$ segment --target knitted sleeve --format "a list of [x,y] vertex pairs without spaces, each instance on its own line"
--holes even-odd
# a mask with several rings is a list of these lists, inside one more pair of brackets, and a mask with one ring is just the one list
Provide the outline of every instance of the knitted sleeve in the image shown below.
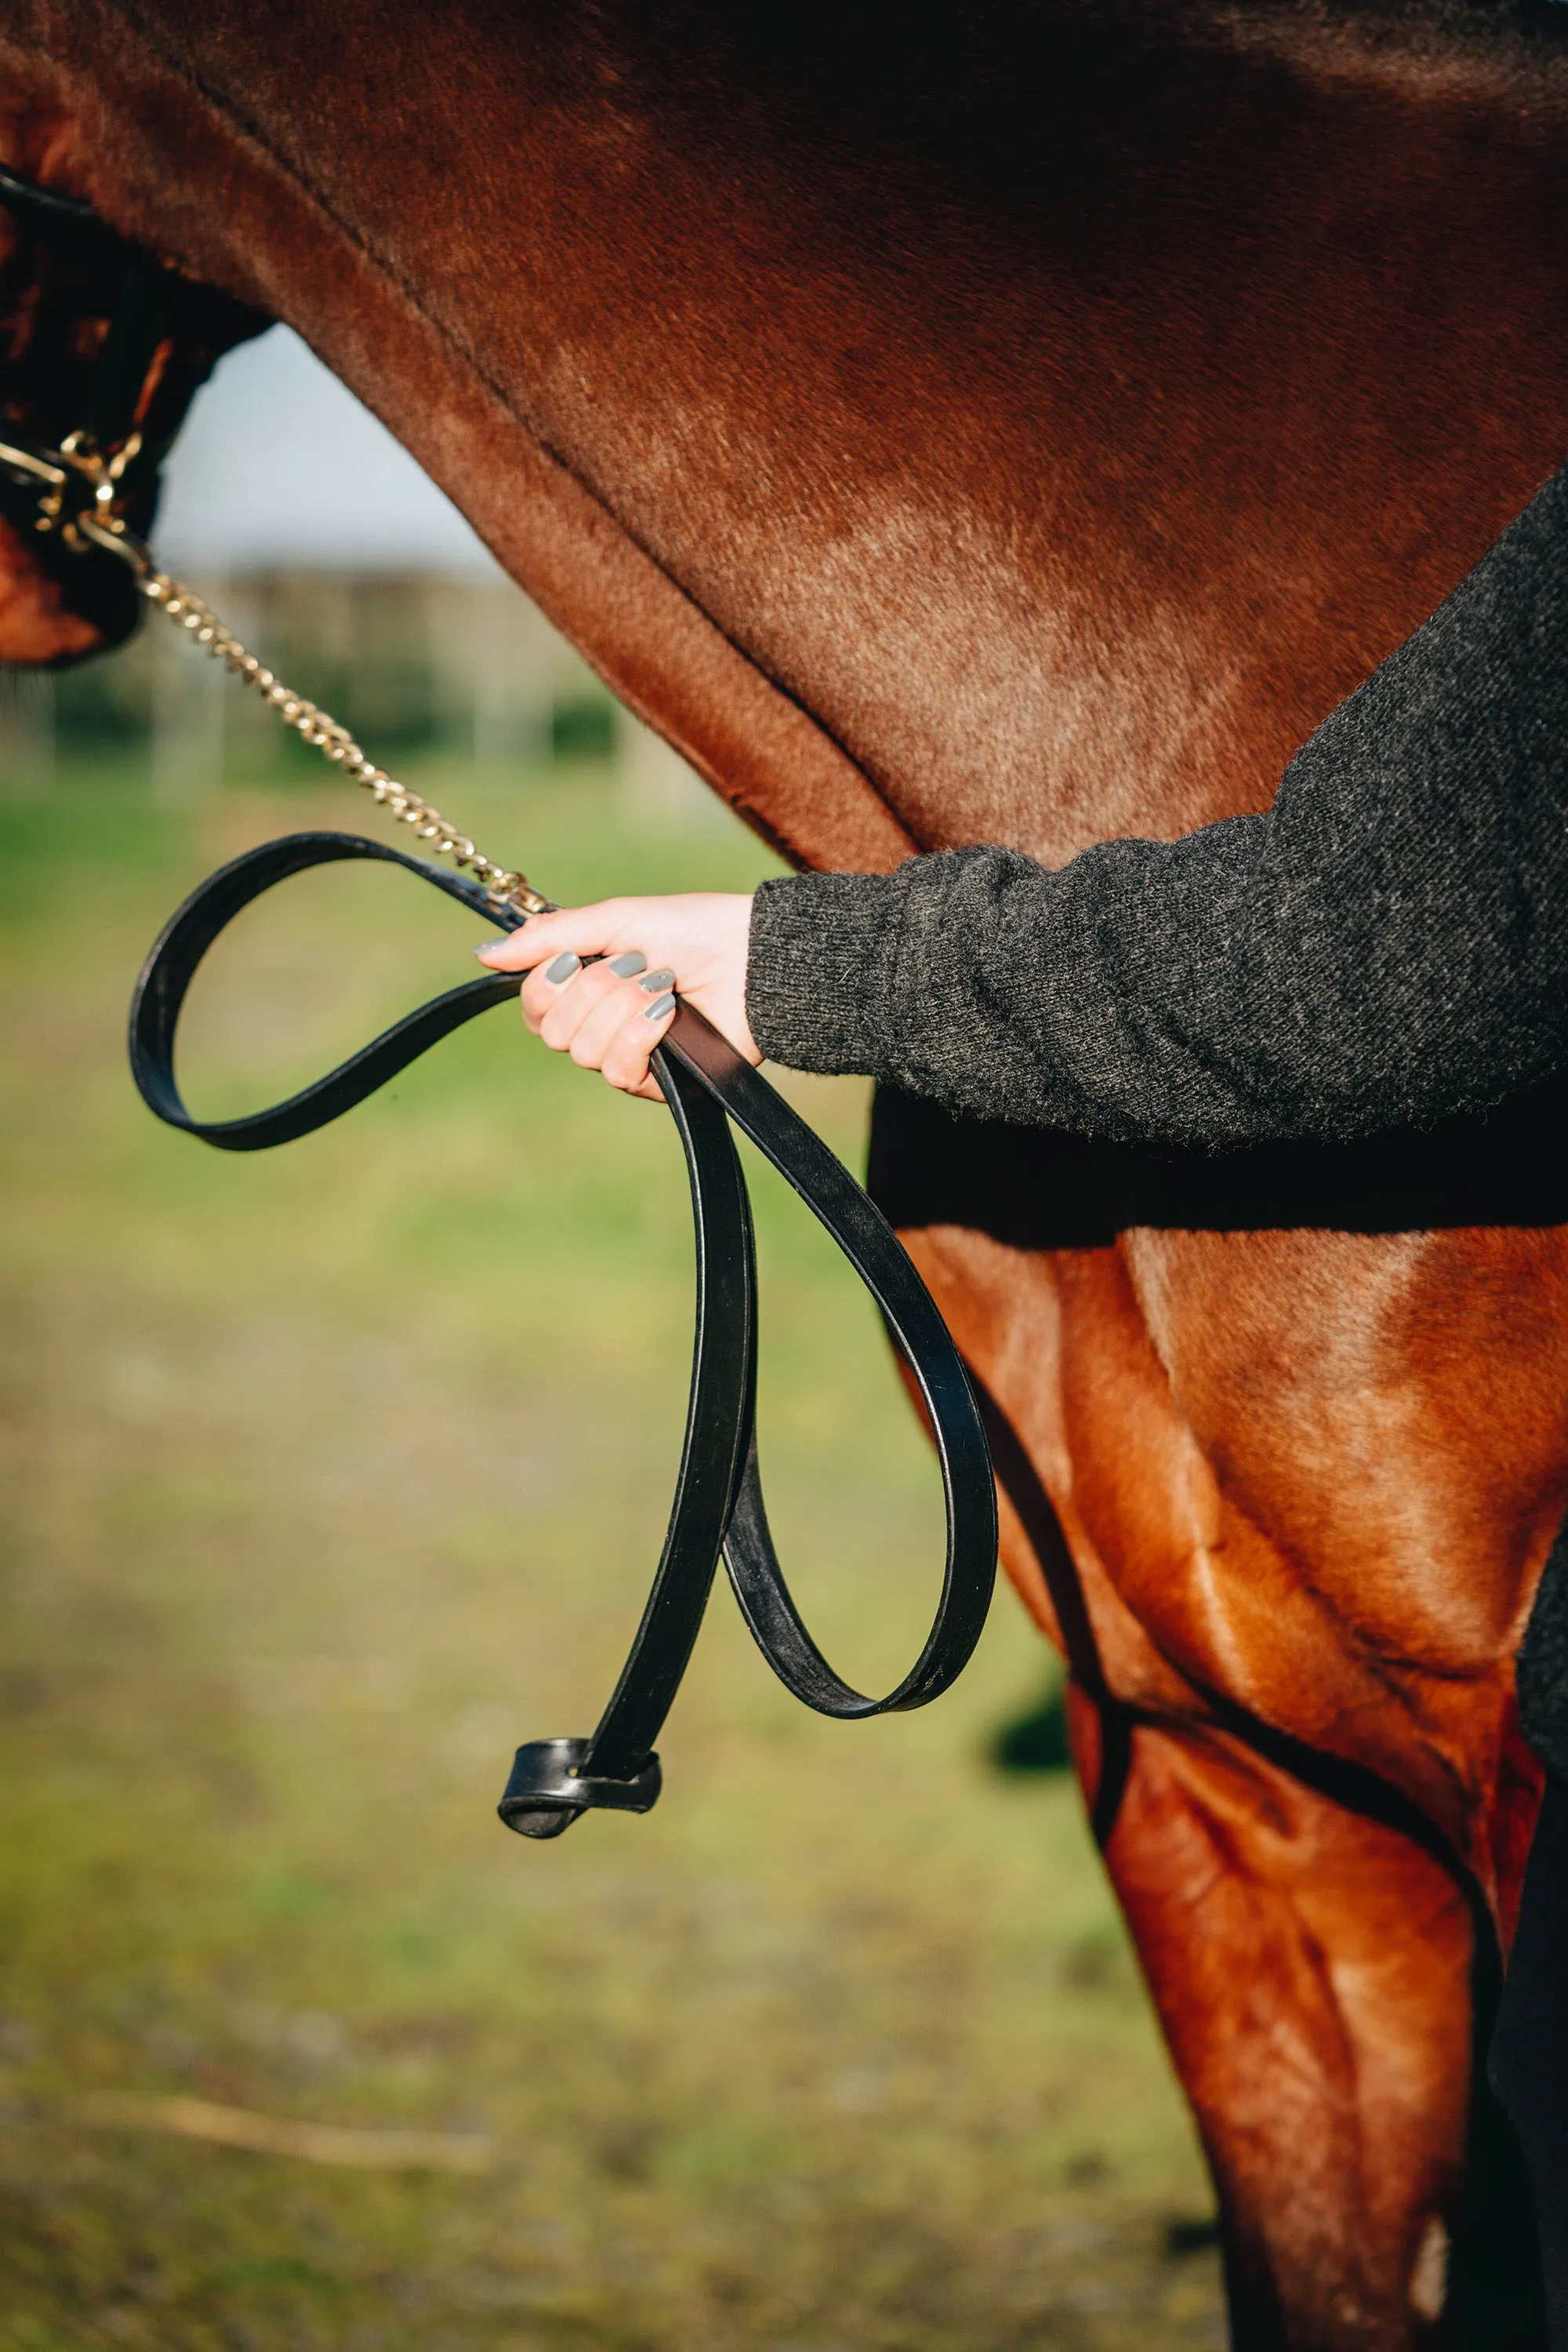
[[890,876],[803,876],[764,883],[754,899],[747,990],[749,1021],[765,1055],[807,1070],[866,1072],[974,1115],[1121,1139],[1227,1146],[1268,1139],[1350,1138],[1481,1108],[1568,1066],[1568,468],[1563,468],[1426,624],[1320,728],[1287,769],[1271,812],[1218,822],[1173,844],[1122,840],[1093,847],[1054,872],[1015,851],[983,847],[914,858]]

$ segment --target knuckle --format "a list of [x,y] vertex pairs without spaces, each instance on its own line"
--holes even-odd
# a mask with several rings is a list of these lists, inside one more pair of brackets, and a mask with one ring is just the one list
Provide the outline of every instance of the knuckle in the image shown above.
[[638,1066],[638,1057],[625,1036],[618,1034],[605,1054],[603,1067],[607,1077],[613,1076],[612,1082],[622,1087],[637,1084],[645,1073]]

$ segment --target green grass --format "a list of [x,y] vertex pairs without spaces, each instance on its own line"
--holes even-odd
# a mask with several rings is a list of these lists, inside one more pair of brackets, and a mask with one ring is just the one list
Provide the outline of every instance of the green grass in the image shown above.
[[[814,1718],[772,1682],[721,1591],[662,1745],[667,1793],[650,1818],[593,1817],[549,1846],[510,1838],[492,1811],[519,1738],[590,1729],[616,1671],[655,1559],[679,1440],[689,1348],[689,1241],[681,1169],[663,1113],[618,1100],[490,1014],[335,1129],[276,1155],[224,1159],[156,1126],[123,1069],[123,1007],[140,956],[174,902],[221,856],[293,823],[380,824],[332,788],[234,791],[171,809],[109,769],[0,803],[0,1370],[5,1428],[5,1628],[0,1666],[0,2347],[457,2352],[1047,2352],[1217,2344],[1214,2260],[1166,2252],[1166,2232],[1208,2210],[1206,2183],[1068,1779],[995,1771],[996,1732],[1038,1702],[1048,1663],[1005,1591],[965,1681],[929,1712],[855,1727]],[[852,1675],[891,1681],[917,1649],[941,1565],[937,1482],[859,1286],[753,1157],[764,1292],[763,1442],[774,1526],[813,1626]],[[184,1068],[199,1107],[233,1109],[297,1083],[426,992],[463,977],[474,923],[393,874],[312,876],[241,923],[194,1007]],[[640,887],[751,886],[768,860],[735,825],[641,830],[606,778],[590,770],[507,783],[437,771],[414,780],[561,898]],[[496,2161],[480,2176],[338,2169],[118,2126],[105,2103],[180,2094],[320,2123],[489,2134]],[[863,1149],[864,1090],[803,1081],[794,1097],[852,1162]]]

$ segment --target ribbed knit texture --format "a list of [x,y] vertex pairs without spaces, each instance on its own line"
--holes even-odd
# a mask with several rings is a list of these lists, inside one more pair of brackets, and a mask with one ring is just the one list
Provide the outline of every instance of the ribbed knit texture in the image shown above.
[[1114,1138],[1224,1147],[1277,1139],[1356,1137],[1480,1108],[1568,1065],[1568,467],[1547,486],[1436,614],[1324,723],[1288,767],[1271,812],[1219,822],[1176,843],[1112,841],[1052,872],[1016,851],[984,847],[913,859],[891,877],[805,876],[764,883],[754,901],[746,1004],[753,1033],[767,1056],[807,1070],[867,1072],[971,1114]]

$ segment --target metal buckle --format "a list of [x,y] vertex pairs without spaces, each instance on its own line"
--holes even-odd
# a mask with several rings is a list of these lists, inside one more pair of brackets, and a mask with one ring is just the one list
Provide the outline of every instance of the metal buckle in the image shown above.
[[34,530],[57,536],[75,553],[86,552],[89,542],[102,547],[107,538],[110,545],[124,530],[116,504],[120,481],[142,447],[141,432],[134,432],[112,457],[106,459],[86,434],[79,430],[68,436],[58,450],[40,450],[0,441],[0,465],[24,476],[35,499]]

